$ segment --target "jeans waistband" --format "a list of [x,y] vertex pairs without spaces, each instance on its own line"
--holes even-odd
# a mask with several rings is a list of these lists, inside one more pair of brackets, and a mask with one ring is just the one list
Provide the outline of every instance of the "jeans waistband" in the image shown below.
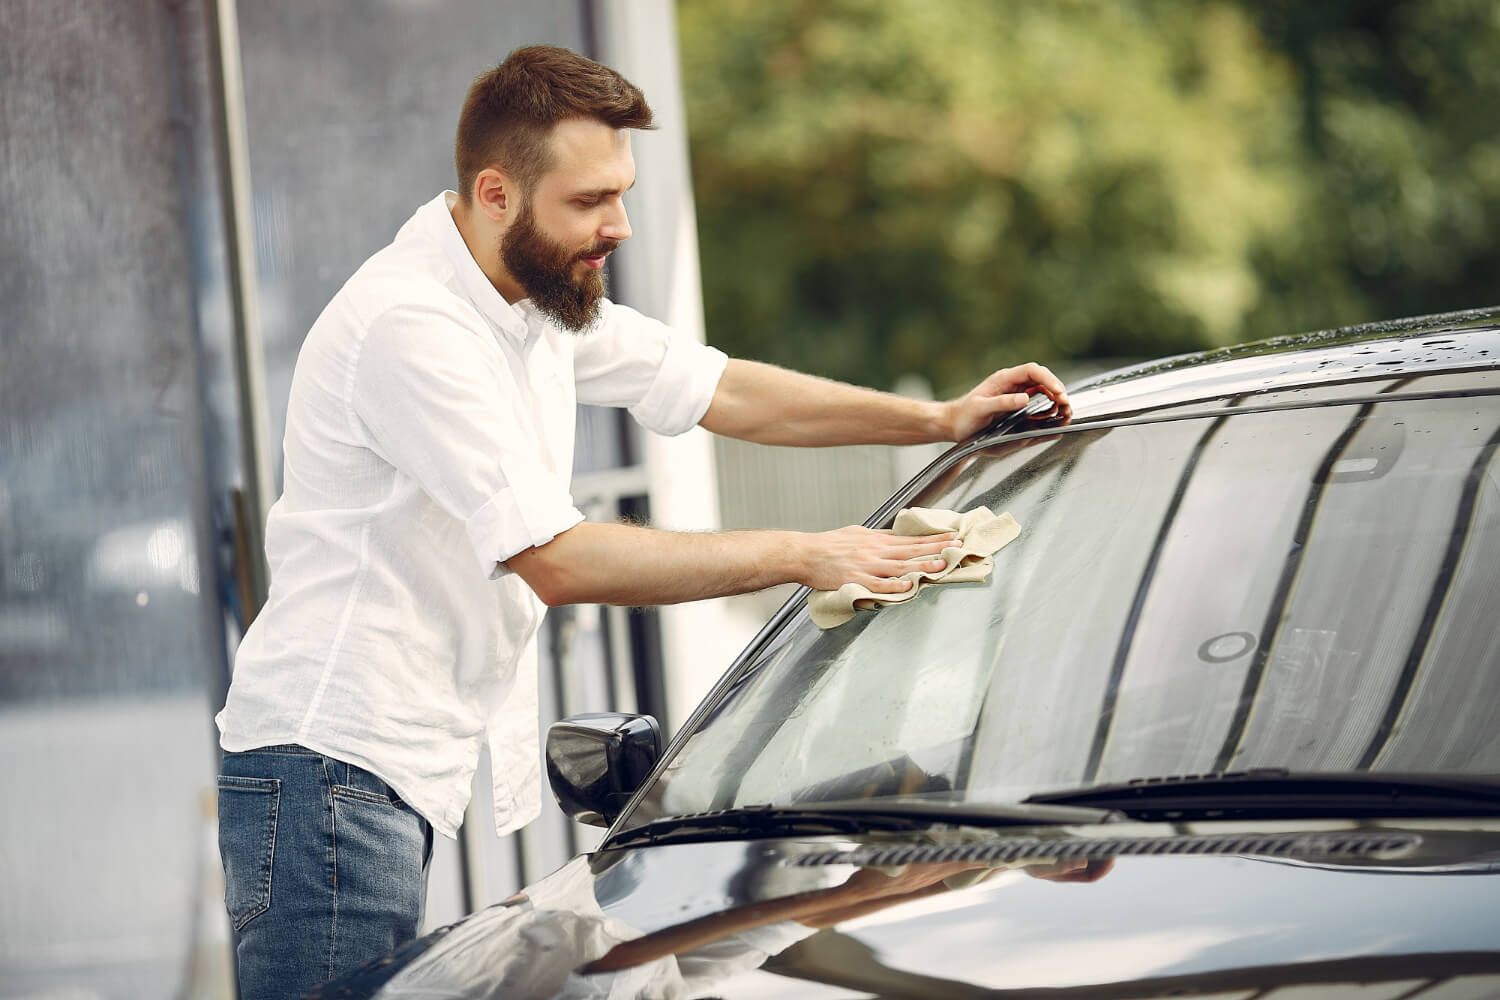
[[294,754],[316,756],[322,756],[318,752],[297,744],[279,744],[260,747],[244,751],[234,751],[226,752],[226,756],[237,753],[249,754],[264,753]]

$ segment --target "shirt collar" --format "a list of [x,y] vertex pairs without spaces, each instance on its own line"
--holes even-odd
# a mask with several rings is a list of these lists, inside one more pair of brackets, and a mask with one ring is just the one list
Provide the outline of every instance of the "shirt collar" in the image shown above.
[[435,235],[453,266],[461,288],[476,307],[496,329],[524,344],[528,337],[528,321],[535,311],[528,299],[511,305],[495,288],[473,257],[451,214],[451,210],[458,199],[457,193],[449,189],[430,201],[417,211],[423,222],[423,227]]

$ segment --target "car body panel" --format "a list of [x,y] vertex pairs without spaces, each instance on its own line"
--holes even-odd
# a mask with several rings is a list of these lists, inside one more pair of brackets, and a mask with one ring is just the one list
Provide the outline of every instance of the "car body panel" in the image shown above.
[[[1358,996],[1425,996],[1419,989],[1445,987],[1431,996],[1488,996],[1500,990],[1500,821],[1453,820],[1363,825],[1408,840],[1408,846],[1374,857],[1165,854],[1172,842],[1225,834],[1318,838],[1358,829],[1344,823],[1108,824],[1091,828],[987,831],[951,827],[923,837],[804,838],[675,845],[610,851],[576,859],[516,899],[476,914],[401,963],[322,996],[416,996],[781,997],[871,995],[888,997],[1181,996],[1291,987],[1365,989]],[[1164,853],[1119,857],[1111,870],[1093,882],[1069,883],[1031,877],[1019,862],[935,877],[953,868],[930,865],[931,883],[821,931],[795,921],[819,895],[836,894],[861,874],[871,884],[919,875],[923,866],[864,868],[854,864],[800,865],[811,855],[924,842],[974,844],[1064,837],[1155,840]]]
[[1070,391],[1075,410],[1075,423],[1093,422],[1196,404],[1205,404],[1238,397],[1253,405],[1320,388],[1363,385],[1365,393],[1380,391],[1367,387],[1372,383],[1450,372],[1474,371],[1474,386],[1488,388],[1500,386],[1495,364],[1500,357],[1500,310],[1486,309],[1274,339],[1210,352],[1170,358],[1108,373],[1080,384]]

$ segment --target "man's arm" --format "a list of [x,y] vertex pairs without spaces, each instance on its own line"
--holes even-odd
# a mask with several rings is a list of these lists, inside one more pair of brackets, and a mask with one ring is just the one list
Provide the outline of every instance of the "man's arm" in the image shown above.
[[678,533],[624,524],[582,522],[557,535],[550,543],[521,551],[506,561],[507,567],[521,577],[548,606],[589,603],[641,606],[669,604],[751,592],[791,581],[821,590],[833,590],[847,582],[857,582],[880,594],[909,590],[910,582],[898,578],[909,571],[940,571],[946,563],[936,555],[955,538],[952,533],[916,537],[853,526],[825,532],[761,531]]
[[763,444],[809,446],[864,444],[902,445],[964,440],[999,415],[1025,407],[1032,394],[1044,393],[1066,411],[1068,403],[1065,387],[1047,368],[1033,363],[996,371],[966,395],[950,401],[923,401],[866,389],[741,359],[730,359],[700,426],[715,433]]

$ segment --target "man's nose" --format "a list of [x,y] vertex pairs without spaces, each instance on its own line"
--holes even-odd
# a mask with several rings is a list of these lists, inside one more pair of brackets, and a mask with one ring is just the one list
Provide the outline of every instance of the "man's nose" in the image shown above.
[[622,242],[630,237],[632,233],[626,210],[622,201],[616,201],[607,214],[599,230],[599,234],[602,238]]

